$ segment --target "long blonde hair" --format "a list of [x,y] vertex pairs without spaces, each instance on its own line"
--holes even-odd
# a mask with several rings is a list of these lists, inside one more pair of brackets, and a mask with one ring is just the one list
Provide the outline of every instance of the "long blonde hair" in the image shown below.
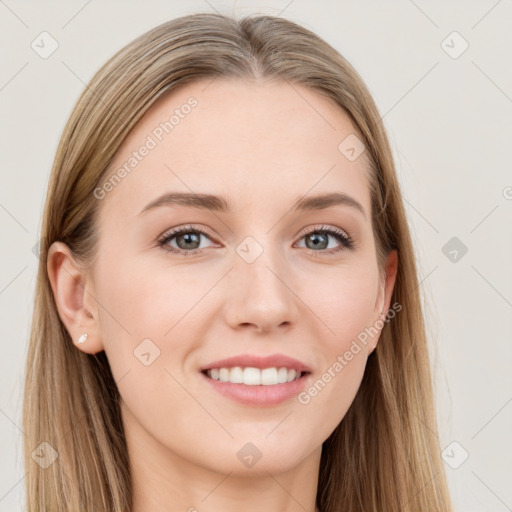
[[[288,20],[270,16],[250,16],[239,20],[223,15],[199,13],[168,21],[135,39],[111,58],[94,76],[78,100],[62,134],[51,173],[41,230],[41,249],[31,335],[27,359],[23,415],[28,512],[102,509],[115,512],[130,512],[132,505],[132,486],[119,404],[119,393],[104,352],[89,355],[77,350],[59,317],[49,281],[46,262],[49,247],[56,241],[63,241],[84,264],[92,262],[97,244],[97,200],[93,193],[103,179],[112,158],[134,125],[161,95],[198,79],[220,76],[250,80],[275,80],[304,85],[333,100],[345,111],[359,131],[367,150],[372,206],[372,222],[381,270],[389,250],[398,250],[398,271],[392,299],[403,307],[399,314],[384,326],[377,348],[369,357],[360,389],[345,417],[323,445],[316,503],[321,512],[392,512],[448,512],[452,510],[440,454],[424,321],[419,293],[414,253],[390,146],[376,106],[360,76],[338,52],[312,32]],[[36,462],[32,452],[45,441],[59,454],[57,460],[46,469]]]

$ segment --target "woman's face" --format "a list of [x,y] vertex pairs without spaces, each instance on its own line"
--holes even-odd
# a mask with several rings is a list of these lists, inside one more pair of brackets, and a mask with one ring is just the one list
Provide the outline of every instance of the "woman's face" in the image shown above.
[[[345,415],[361,382],[366,362],[379,337],[366,334],[390,304],[378,274],[365,155],[346,114],[327,99],[302,86],[217,79],[197,82],[160,99],[135,126],[110,167],[111,180],[94,192],[100,204],[98,253],[87,288],[95,299],[98,332],[120,392],[127,439],[151,460],[173,460],[222,472],[283,471],[314,455]],[[295,369],[309,372],[291,383],[274,383],[292,377]],[[313,200],[316,196],[338,193],[338,201]],[[216,363],[237,356],[247,360]],[[208,368],[219,381],[207,376]],[[229,376],[235,383],[223,382]]]

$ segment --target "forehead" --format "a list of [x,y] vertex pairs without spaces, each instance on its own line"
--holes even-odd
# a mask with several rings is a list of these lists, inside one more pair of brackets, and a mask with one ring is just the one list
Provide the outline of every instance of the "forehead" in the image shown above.
[[370,213],[370,201],[367,180],[367,164],[364,152],[358,159],[349,159],[343,151],[345,142],[359,135],[347,114],[332,100],[305,86],[283,82],[251,82],[233,79],[217,78],[198,81],[166,94],[155,102],[132,130],[121,146],[109,168],[105,178],[115,177],[100,208],[117,210],[121,214],[131,216],[140,211],[148,201],[167,191],[177,191],[221,195],[240,205],[257,204],[260,208],[294,200],[306,194],[338,191],[356,197]]

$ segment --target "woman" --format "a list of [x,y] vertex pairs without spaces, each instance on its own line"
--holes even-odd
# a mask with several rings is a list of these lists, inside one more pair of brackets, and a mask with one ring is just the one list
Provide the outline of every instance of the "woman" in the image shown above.
[[41,259],[27,368],[24,415],[28,510],[92,510],[144,512],[150,510],[384,511],[445,512],[451,510],[437,436],[426,341],[413,249],[388,141],[374,103],[361,78],[340,54],[311,32],[287,20],[266,16],[238,20],[215,14],[195,14],[164,23],[128,44],[98,71],[80,97],[64,131],[51,174],[42,227]]

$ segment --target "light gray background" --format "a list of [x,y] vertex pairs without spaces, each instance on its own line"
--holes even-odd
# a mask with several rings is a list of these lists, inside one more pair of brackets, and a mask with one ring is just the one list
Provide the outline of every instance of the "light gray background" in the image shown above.
[[[23,509],[25,477],[21,456],[21,423],[23,370],[26,353],[37,264],[32,248],[39,238],[40,219],[50,168],[62,129],[81,90],[100,66],[115,52],[138,35],[171,18],[198,11],[244,14],[255,12],[279,15],[297,21],[327,40],[355,66],[373,93],[390,135],[417,252],[421,284],[433,354],[441,445],[445,452],[447,474],[457,512],[502,512],[512,509],[512,429],[511,342],[512,324],[512,174],[511,169],[512,111],[512,9],[511,0],[451,1],[402,0],[349,2],[290,0],[261,2],[177,1],[0,1],[0,46],[1,168],[0,209],[1,242],[0,281],[0,511],[14,511]],[[43,60],[30,46],[42,31],[48,31],[60,46],[49,58]],[[454,263],[441,250],[452,237],[457,237],[469,250]],[[466,40],[469,49],[454,59]],[[456,469],[451,468],[461,463],[465,450],[470,456]]]

